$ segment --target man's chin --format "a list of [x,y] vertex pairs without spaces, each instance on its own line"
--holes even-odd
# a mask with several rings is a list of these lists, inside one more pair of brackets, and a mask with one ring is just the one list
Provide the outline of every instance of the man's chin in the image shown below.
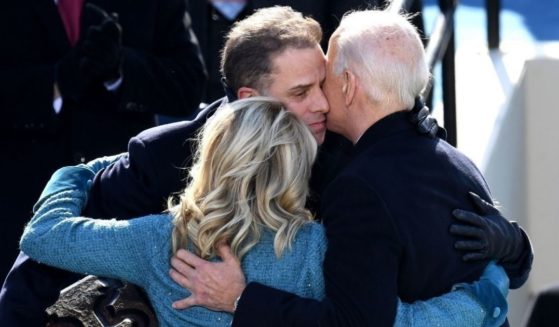
[[315,138],[319,146],[323,144],[324,143],[326,131],[323,131],[319,132],[313,133],[313,135]]

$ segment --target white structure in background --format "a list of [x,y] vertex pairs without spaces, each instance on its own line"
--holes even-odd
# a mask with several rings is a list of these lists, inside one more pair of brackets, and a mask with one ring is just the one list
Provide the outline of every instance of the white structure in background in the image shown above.
[[486,177],[496,200],[500,202],[502,211],[507,218],[516,220],[526,229],[531,238],[536,254],[532,272],[526,285],[509,295],[509,319],[512,326],[524,326],[534,296],[540,290],[553,283],[559,283],[559,80],[559,43],[527,44],[510,44],[502,43],[500,51],[487,52],[486,45],[461,47],[456,54],[458,148],[469,156],[480,168]]

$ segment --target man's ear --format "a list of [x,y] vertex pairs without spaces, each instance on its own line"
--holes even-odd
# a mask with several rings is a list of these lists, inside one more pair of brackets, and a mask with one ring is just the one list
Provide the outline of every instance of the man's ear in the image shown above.
[[343,74],[344,74],[343,79],[343,84],[342,91],[344,95],[345,104],[348,108],[351,105],[354,99],[357,86],[357,80],[355,75],[350,71],[346,70]]
[[238,99],[242,99],[256,96],[260,96],[259,95],[258,91],[252,88],[248,87],[240,87],[237,92],[237,95]]

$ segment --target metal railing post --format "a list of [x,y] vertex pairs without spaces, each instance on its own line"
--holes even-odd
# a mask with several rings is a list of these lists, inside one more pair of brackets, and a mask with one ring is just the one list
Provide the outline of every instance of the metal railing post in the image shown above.
[[455,67],[455,36],[453,32],[450,37],[447,49],[442,61],[442,77],[443,93],[444,115],[444,126],[447,131],[447,142],[456,147],[457,145],[457,128],[456,105],[456,90]]
[[447,131],[447,142],[454,146],[457,146],[457,128],[456,105],[456,89],[455,66],[455,28],[454,11],[457,6],[457,0],[439,0],[440,11],[444,13],[452,11],[452,15],[447,15],[447,23],[446,28],[450,34],[444,55],[442,59],[442,81],[443,93],[444,115],[444,126]]
[[487,36],[488,46],[490,50],[499,48],[500,38],[500,18],[501,0],[486,0],[486,6],[487,28]]
[[[456,101],[455,54],[455,30],[454,15],[458,0],[439,0],[440,13],[437,18],[426,48],[426,59],[428,63],[431,73],[439,59],[442,64],[442,80],[444,115],[444,126],[447,131],[447,141],[455,147],[457,144]],[[401,10],[410,8],[415,0],[393,0],[390,9],[397,12]],[[422,94],[427,101],[432,102],[432,84],[429,84]],[[413,7],[418,8],[417,4]]]

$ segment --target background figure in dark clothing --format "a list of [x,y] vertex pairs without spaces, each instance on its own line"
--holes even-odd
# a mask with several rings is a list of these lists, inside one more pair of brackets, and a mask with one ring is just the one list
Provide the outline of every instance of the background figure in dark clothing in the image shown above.
[[[284,0],[199,0],[190,2],[190,10],[192,17],[192,26],[199,40],[201,48],[208,71],[209,79],[208,87],[204,101],[210,103],[224,96],[223,87],[221,83],[220,64],[220,52],[223,47],[225,35],[235,21],[240,20],[251,14],[256,9],[277,5],[289,6],[307,16],[311,16],[320,23],[324,34],[322,47],[326,49],[327,41],[337,26],[343,14],[350,10],[364,9],[376,6],[384,6],[387,0],[320,0],[306,1]],[[424,30],[420,15],[413,20],[420,30]],[[422,1],[416,0],[411,11],[420,10]]]
[[528,318],[527,327],[550,327],[559,325],[559,317],[556,312],[559,305],[559,284],[554,284],[538,292],[535,297],[532,309]]
[[2,215],[0,234],[2,253],[0,260],[0,276],[3,280],[17,253],[18,240],[24,225],[31,215],[31,207],[51,173],[60,166],[86,161],[104,154],[123,152],[130,137],[145,129],[154,125],[154,114],[183,115],[196,109],[204,91],[206,76],[198,45],[191,29],[186,0],[139,0],[132,2],[117,0],[86,0],[84,4],[77,0],[69,0],[75,15],[67,16],[62,8],[66,5],[65,0],[22,0],[4,2],[0,16],[0,39],[2,43],[0,54],[0,127],[2,155],[0,171],[3,186],[0,192],[0,211]]

